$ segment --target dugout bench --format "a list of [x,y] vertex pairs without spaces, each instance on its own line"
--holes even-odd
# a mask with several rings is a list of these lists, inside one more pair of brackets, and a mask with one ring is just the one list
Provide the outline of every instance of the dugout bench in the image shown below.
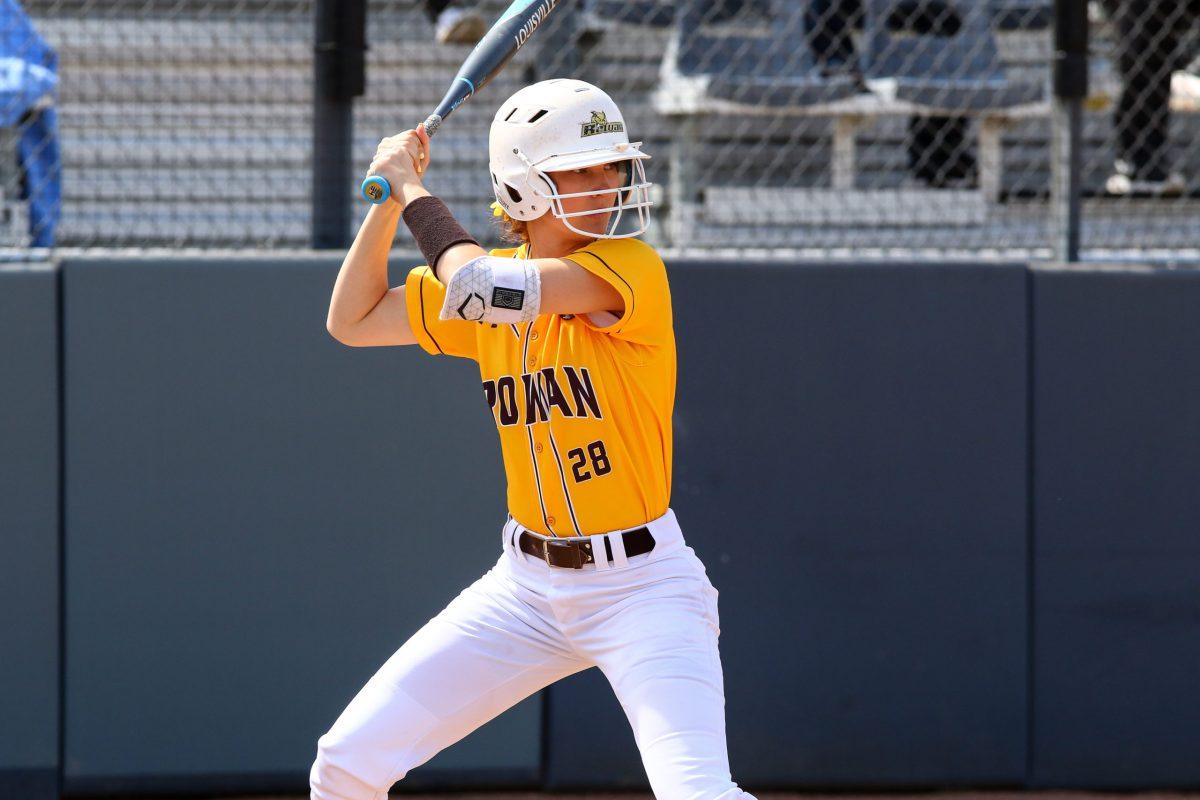
[[[993,26],[1012,29],[1021,18],[1043,23],[1031,3],[1001,8],[984,0],[943,0],[915,3],[910,0],[862,0],[862,34],[855,63],[833,66],[820,60],[810,46],[803,4],[761,3],[714,24],[706,3],[690,0],[675,4],[675,27],[662,62],[660,88],[651,96],[655,110],[676,120],[678,131],[670,153],[671,179],[669,187],[674,241],[685,241],[700,211],[720,222],[730,209],[752,203],[766,214],[765,222],[800,224],[983,224],[988,205],[1000,201],[1002,190],[1001,134],[1015,121],[1049,114],[1048,87],[1043,80],[1016,80],[1007,75],[992,34]],[[717,115],[751,118],[823,117],[832,120],[830,188],[707,187],[701,202],[695,167],[707,121]],[[855,189],[858,166],[856,135],[865,127],[884,116],[976,118],[978,189]]]

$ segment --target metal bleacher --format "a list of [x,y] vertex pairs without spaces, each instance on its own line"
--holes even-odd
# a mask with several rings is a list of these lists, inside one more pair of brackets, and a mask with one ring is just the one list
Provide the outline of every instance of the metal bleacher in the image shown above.
[[[227,236],[230,242],[268,228],[285,238],[303,239],[307,224],[301,201],[267,204],[246,202],[239,192],[252,183],[260,193],[285,189],[290,177],[282,165],[307,163],[309,118],[305,70],[311,50],[311,26],[245,26],[231,20],[155,19],[45,13],[34,4],[30,11],[40,32],[59,53],[61,82],[58,103],[64,179],[63,216],[56,239],[61,246],[206,244]],[[270,70],[270,89],[259,84]]]
[[[180,11],[174,4],[160,11],[97,13],[94,6],[81,5],[75,14],[67,4],[36,0],[28,5],[39,31],[60,54],[59,120],[64,166],[64,212],[57,239],[58,246],[307,247],[310,233],[313,26],[311,12],[268,3],[247,3],[225,13]],[[432,28],[416,6],[372,8],[367,95],[356,103],[354,163],[367,167],[379,139],[424,118],[436,104],[470,47],[432,45]],[[524,84],[521,56],[488,87],[486,101],[464,105],[435,141],[430,188],[443,196],[468,227],[486,236],[493,230],[486,165],[487,133],[493,102]]]
[[935,4],[916,6],[909,0],[865,0],[864,75],[867,86],[886,100],[901,101],[912,106],[947,113],[978,113],[1042,102],[1046,95],[1042,82],[1024,83],[1010,79],[1001,61],[991,30],[989,7],[984,0],[940,0]]
[[[679,64],[679,39],[687,35],[673,23],[690,0],[640,0],[639,5],[655,7],[654,34],[660,37],[651,59],[662,64],[662,81],[651,93],[655,108],[672,120],[669,169],[656,165],[653,179],[669,183],[670,242],[679,249],[758,251],[774,248],[818,253],[857,252],[1002,252],[1021,257],[1047,257],[1051,252],[1047,199],[1052,179],[1048,93],[1052,44],[1052,4],[1045,0],[971,0],[970,19],[959,28],[974,37],[977,58],[957,71],[966,76],[958,107],[942,108],[920,96],[920,82],[929,80],[898,65],[881,65],[872,55],[886,51],[867,23],[857,49],[874,92],[844,100],[780,108],[767,104],[731,103]],[[1083,178],[1088,242],[1101,251],[1145,235],[1146,219],[1153,219],[1154,240],[1164,248],[1190,248],[1194,227],[1185,221],[1196,212],[1196,203],[1132,205],[1103,199],[1103,185],[1112,164],[1111,111],[1094,104],[1084,118]],[[946,114],[971,112],[979,145],[979,189],[923,189],[904,168],[908,114]],[[590,0],[606,36],[621,39],[637,24],[637,10],[617,11],[627,0]],[[1174,141],[1189,142],[1200,136],[1200,115],[1180,113],[1172,119]],[[1111,34],[1101,27],[1094,68],[1104,69]],[[1182,148],[1184,172],[1200,172],[1200,148]],[[794,13],[790,34],[780,37],[795,47],[805,45]],[[741,38],[740,52],[747,52],[745,31],[732,24],[726,35]],[[711,38],[711,30],[692,31],[700,41]],[[945,42],[934,41],[932,52],[946,53]],[[776,3],[786,21],[791,4]],[[953,81],[925,89],[945,90]]]
[[[833,71],[822,69],[810,48],[804,4],[776,2],[760,33],[705,23],[703,2],[683,0],[678,30],[663,65],[663,82],[655,96],[657,108],[680,119],[683,143],[698,141],[712,114],[753,116],[760,119],[817,117],[829,119],[829,174],[824,184],[753,188],[698,180],[690,163],[699,157],[686,146],[676,148],[673,160],[674,239],[694,240],[716,224],[738,224],[740,208],[769,208],[768,220],[777,225],[958,226],[983,224],[987,217],[986,204],[1001,198],[1001,132],[1015,116],[1047,114],[1043,81],[1023,83],[1009,79],[992,37],[989,10],[982,0],[943,0],[918,7],[895,0],[862,0],[863,31],[856,64]],[[859,185],[858,136],[889,116],[971,115],[978,118],[979,191]],[[776,86],[775,92],[759,90],[762,79]],[[704,53],[699,70],[691,52]],[[779,73],[791,71],[790,82]],[[728,74],[738,78],[731,87]]]
[[[64,212],[58,239],[60,245],[301,246],[308,244],[311,143],[312,18],[280,4],[244,3],[224,13],[212,4],[198,4],[192,14],[175,3],[161,12],[96,14],[93,6],[36,0],[28,5],[43,36],[59,51],[63,85],[59,101],[64,164]],[[680,122],[654,105],[662,90],[663,53],[673,40],[679,9],[664,0],[621,1],[619,13],[594,13],[593,48],[560,48],[548,39],[525,51],[474,101],[463,106],[435,142],[430,184],[478,236],[493,232],[486,168],[487,128],[496,102],[529,80],[571,73],[610,89],[625,108],[630,130],[656,157],[652,180],[671,187],[688,174],[672,144],[680,141]],[[432,30],[417,6],[373,2],[371,7],[368,94],[356,103],[354,162],[367,165],[379,138],[426,116],[470,48],[431,45]],[[771,178],[796,160],[787,151],[799,146],[814,154],[836,148],[834,139],[815,129],[801,138],[750,131],[741,113],[710,116],[695,137],[693,155],[708,164],[730,163],[726,174],[732,183],[771,189]],[[771,45],[731,60],[709,86],[716,95],[745,98],[748,91],[761,102],[846,99],[853,90],[844,80],[819,78],[786,57],[790,43],[777,36]],[[875,148],[853,166],[872,185],[887,185],[894,167],[875,158]],[[737,204],[725,204],[705,229],[719,237],[722,226],[745,227]],[[683,57],[694,76],[705,70],[704,47],[697,47]],[[818,187],[823,179],[807,163],[790,177]],[[880,121],[870,132],[881,140],[901,137]],[[759,136],[754,151],[736,146],[739,133]],[[682,235],[657,229],[651,235],[664,243]],[[734,21],[746,33],[764,22]],[[578,53],[575,61],[554,57],[560,51]],[[499,0],[482,11],[499,12]]]
[[[504,97],[532,80],[572,75],[610,90],[625,112],[629,131],[654,156],[647,173],[661,189],[650,238],[658,244],[711,249],[754,247],[833,250],[902,247],[987,250],[1019,243],[1034,250],[1047,240],[1046,197],[1050,183],[1049,122],[1041,112],[1024,115],[994,96],[974,107],[975,131],[993,139],[981,148],[981,189],[941,189],[917,199],[904,160],[907,114],[939,112],[917,95],[922,76],[865,61],[863,75],[876,90],[865,94],[834,75],[814,76],[813,63],[795,52],[801,41],[780,35],[778,21],[755,16],[768,0],[747,2],[748,13],[695,33],[690,54],[679,34],[692,0],[592,0],[563,10],[476,99],[459,108],[435,141],[429,184],[477,236],[496,241],[487,169],[487,131],[494,109]],[[85,0],[26,0],[33,22],[60,55],[59,123],[64,163],[64,212],[58,235],[59,246],[306,247],[310,230],[312,43],[311,5],[299,0],[195,0],[106,6]],[[433,45],[431,28],[415,1],[370,0],[367,94],[356,103],[354,161],[365,168],[380,138],[423,118],[438,101],[470,47]],[[1049,0],[990,0],[987,69],[1002,69],[1008,99],[1026,100],[1028,87],[1046,84],[1050,54]],[[1097,109],[1085,117],[1085,187],[1101,187],[1111,160],[1109,112]],[[1200,114],[1179,114],[1179,142],[1200,137]],[[738,38],[746,46],[712,68],[719,39]],[[483,0],[482,13],[498,15],[506,0]],[[1120,237],[1119,226],[1097,225],[1093,235]],[[859,54],[884,52],[871,49],[865,24]],[[1162,241],[1169,247],[1172,228],[1164,223]],[[1200,169],[1200,149],[1187,153]]]
[[699,104],[698,112],[711,100],[722,106],[777,108],[805,108],[848,98],[857,93],[855,82],[846,74],[823,74],[802,34],[804,3],[793,3],[776,16],[764,13],[766,6],[752,6],[718,25],[706,24],[710,13],[706,3],[686,0],[677,13],[679,35],[671,38],[667,60],[679,78],[660,89],[659,105],[673,111],[690,103]]

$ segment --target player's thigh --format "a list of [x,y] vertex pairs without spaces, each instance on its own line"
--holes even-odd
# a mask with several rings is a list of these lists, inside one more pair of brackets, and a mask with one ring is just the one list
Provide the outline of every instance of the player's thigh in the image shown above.
[[[490,573],[456,598],[446,609],[419,630],[397,650],[359,692],[320,741],[313,773],[314,792],[319,782],[346,782],[382,792],[412,769],[537,690],[587,666],[562,647],[542,620],[509,593],[503,582]],[[372,797],[355,789],[354,796]]]
[[696,800],[750,798],[731,779],[726,742],[724,684],[718,649],[719,624],[716,591],[702,574],[663,581],[657,585],[653,595],[633,603],[608,625],[613,648],[597,661],[613,687],[631,725],[655,796],[664,800],[687,797]]

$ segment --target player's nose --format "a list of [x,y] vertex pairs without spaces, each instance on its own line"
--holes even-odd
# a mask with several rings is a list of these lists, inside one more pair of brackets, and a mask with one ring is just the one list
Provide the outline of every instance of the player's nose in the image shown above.
[[617,188],[617,181],[615,177],[605,173],[598,176],[591,182],[590,192],[595,193],[603,193],[593,195],[595,199],[600,200],[606,203],[610,201],[612,191]]

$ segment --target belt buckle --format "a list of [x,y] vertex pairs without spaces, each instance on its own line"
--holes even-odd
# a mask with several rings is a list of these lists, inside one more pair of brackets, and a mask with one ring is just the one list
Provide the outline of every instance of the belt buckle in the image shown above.
[[563,567],[575,569],[581,569],[583,565],[583,556],[581,550],[572,542],[555,539],[542,539],[543,556],[548,565],[553,566],[561,566],[551,562],[550,557],[551,546],[556,547],[560,549],[564,549],[571,553],[571,562]]

